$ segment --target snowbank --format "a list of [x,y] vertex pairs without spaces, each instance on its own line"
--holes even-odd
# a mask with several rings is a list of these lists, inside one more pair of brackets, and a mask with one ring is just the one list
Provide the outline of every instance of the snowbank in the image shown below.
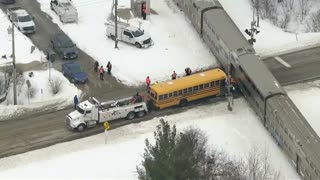
[[[9,104],[13,104],[13,87],[10,87],[7,97],[7,100],[0,104],[0,120],[7,120],[14,115],[14,116],[18,116],[30,112],[34,113],[40,111],[56,110],[65,108],[73,103],[73,98],[76,93],[79,97],[81,92],[72,84],[58,71],[52,68],[51,71],[51,81],[61,81],[60,91],[56,94],[53,94],[50,87],[49,78],[49,71],[33,71],[33,77],[29,77],[29,72],[24,72],[23,77],[19,78],[17,88],[17,105],[7,105]],[[28,88],[26,82],[29,79],[31,86],[30,91],[32,91],[33,97],[28,98]]]
[[[15,28],[15,43],[16,63],[18,63],[25,64],[34,61],[40,61],[43,59],[44,55],[36,46],[33,52],[31,52],[31,48],[33,45],[29,38],[23,34]],[[1,57],[6,54],[7,59],[1,58],[0,59],[0,66],[8,63],[12,62],[12,58],[10,57],[12,53],[12,35],[8,33],[8,27],[11,26],[11,23],[4,12],[0,9],[0,32],[2,32],[0,35],[0,53]]]

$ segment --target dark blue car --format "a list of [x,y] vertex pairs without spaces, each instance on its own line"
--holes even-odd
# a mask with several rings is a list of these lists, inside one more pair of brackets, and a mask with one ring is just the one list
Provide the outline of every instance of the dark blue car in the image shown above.
[[62,71],[64,75],[65,76],[73,83],[77,83],[77,84],[81,83],[85,83],[88,79],[88,75],[84,72],[78,63],[74,62],[67,62],[63,64],[62,65]]

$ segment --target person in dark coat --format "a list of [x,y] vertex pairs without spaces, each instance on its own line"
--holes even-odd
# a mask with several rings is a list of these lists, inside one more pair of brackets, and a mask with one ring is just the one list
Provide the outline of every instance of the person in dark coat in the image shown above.
[[78,102],[78,98],[76,94],[74,97],[74,109],[78,108],[77,107]]
[[99,62],[97,61],[95,61],[94,66],[94,71],[97,72],[98,72]]
[[177,76],[176,72],[174,70],[171,76],[172,78],[172,80],[175,80]]
[[111,74],[112,65],[109,60],[108,63],[106,67],[107,67],[107,71],[110,76]]
[[192,75],[190,74],[192,73],[191,69],[188,67],[186,68],[185,69],[186,76]]

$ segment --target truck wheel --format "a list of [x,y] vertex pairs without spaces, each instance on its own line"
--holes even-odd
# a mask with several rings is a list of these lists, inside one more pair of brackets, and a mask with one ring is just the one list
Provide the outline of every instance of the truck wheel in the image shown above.
[[183,107],[186,106],[188,102],[187,99],[182,99],[179,104],[182,108]]
[[137,48],[141,48],[142,47],[141,44],[137,43],[135,43],[135,45]]
[[130,120],[134,119],[135,117],[135,113],[133,112],[129,112],[127,116],[127,119]]
[[85,125],[84,124],[80,124],[77,128],[78,131],[81,132],[85,130]]
[[144,116],[145,115],[145,111],[139,111],[138,113],[137,111],[137,116],[140,118]]

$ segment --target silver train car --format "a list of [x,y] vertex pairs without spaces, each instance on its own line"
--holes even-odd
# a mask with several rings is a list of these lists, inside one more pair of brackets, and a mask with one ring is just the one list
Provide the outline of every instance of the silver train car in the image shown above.
[[261,120],[263,124],[277,143],[290,159],[298,174],[304,179],[320,179],[320,155],[317,153],[320,152],[320,138],[288,96],[278,82],[264,64],[255,54],[254,50],[218,1],[212,0],[172,0],[188,17],[195,28],[221,64],[225,71],[230,73],[231,76],[236,79],[242,92],[249,103]]

